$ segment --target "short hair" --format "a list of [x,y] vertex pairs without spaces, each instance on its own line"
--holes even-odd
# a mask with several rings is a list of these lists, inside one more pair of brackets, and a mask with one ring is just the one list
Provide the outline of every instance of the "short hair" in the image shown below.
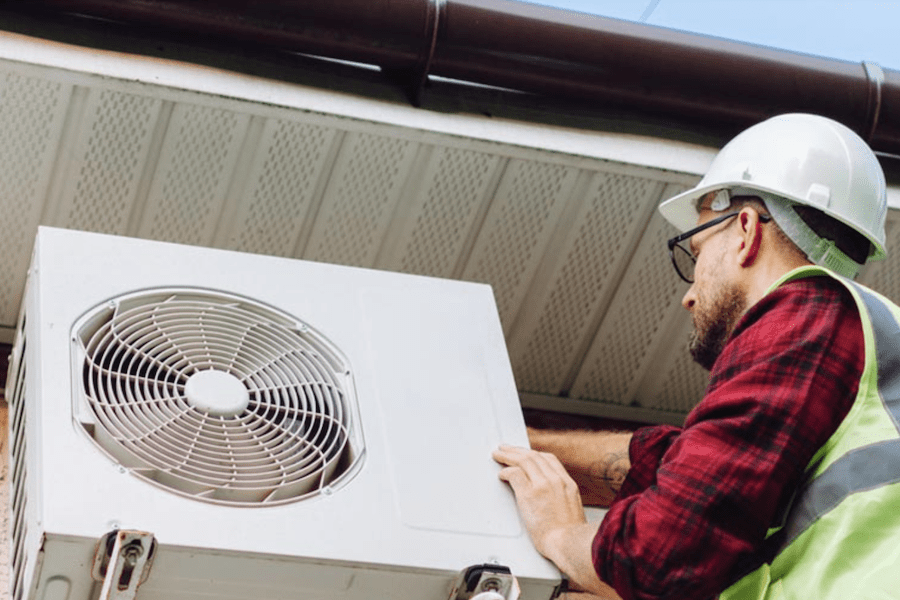
[[[788,237],[774,219],[770,222],[776,245],[784,250],[793,254],[798,258],[809,260],[805,253]],[[760,197],[746,195],[732,197],[729,209],[734,210],[739,210],[747,206],[751,206],[760,213],[769,215],[770,213],[764,201]]]

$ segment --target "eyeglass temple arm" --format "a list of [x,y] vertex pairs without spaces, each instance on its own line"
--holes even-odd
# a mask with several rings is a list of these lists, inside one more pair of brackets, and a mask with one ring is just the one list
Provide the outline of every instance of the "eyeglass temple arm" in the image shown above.
[[[695,235],[700,232],[721,222],[729,218],[736,216],[740,212],[736,212],[720,216],[700,226],[683,233],[668,240],[667,245],[670,251],[679,243]],[[771,215],[763,213],[759,213],[759,218],[764,224],[772,220]]]

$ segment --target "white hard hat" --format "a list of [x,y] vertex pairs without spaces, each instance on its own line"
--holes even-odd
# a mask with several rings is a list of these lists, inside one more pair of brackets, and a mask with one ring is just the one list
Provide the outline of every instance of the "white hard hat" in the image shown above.
[[[697,200],[710,192],[724,190],[758,191],[763,199],[774,197],[813,207],[844,223],[867,238],[873,247],[868,260],[879,260],[885,257],[885,222],[887,206],[885,177],[876,157],[866,143],[854,132],[840,123],[821,116],[805,114],[785,114],[768,119],[745,130],[724,146],[715,158],[706,174],[695,188],[663,202],[659,208],[663,217],[682,232],[694,227],[697,219]],[[772,214],[790,238],[790,228],[782,226],[778,214]]]

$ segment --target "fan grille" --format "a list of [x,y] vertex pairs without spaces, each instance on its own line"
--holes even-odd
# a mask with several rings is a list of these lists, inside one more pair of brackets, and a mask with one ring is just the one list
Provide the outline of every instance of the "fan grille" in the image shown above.
[[327,339],[312,328],[264,305],[223,293],[188,289],[170,289],[125,295],[91,311],[75,325],[75,339],[84,357],[80,364],[83,398],[89,418],[78,420],[99,446],[124,468],[161,486],[199,499],[228,504],[271,504],[297,500],[323,491],[328,492],[355,468],[362,453],[351,373],[347,361]]

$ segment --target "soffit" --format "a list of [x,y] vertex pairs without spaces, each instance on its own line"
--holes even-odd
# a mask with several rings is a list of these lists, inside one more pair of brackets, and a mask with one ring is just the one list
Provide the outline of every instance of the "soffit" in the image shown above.
[[[676,232],[655,211],[660,201],[694,184],[715,150],[675,141],[511,122],[474,115],[445,114],[190,65],[73,48],[6,35],[0,42],[0,187],[0,324],[9,342],[16,324],[36,228],[45,225],[379,269],[489,283],[494,290],[520,394],[524,406],[650,422],[678,422],[702,395],[707,374],[689,360],[684,349],[690,322],[679,301],[687,287],[671,272],[664,241]],[[865,272],[861,279],[893,298],[900,298],[900,259],[893,258]],[[890,211],[889,246],[900,234]]]

